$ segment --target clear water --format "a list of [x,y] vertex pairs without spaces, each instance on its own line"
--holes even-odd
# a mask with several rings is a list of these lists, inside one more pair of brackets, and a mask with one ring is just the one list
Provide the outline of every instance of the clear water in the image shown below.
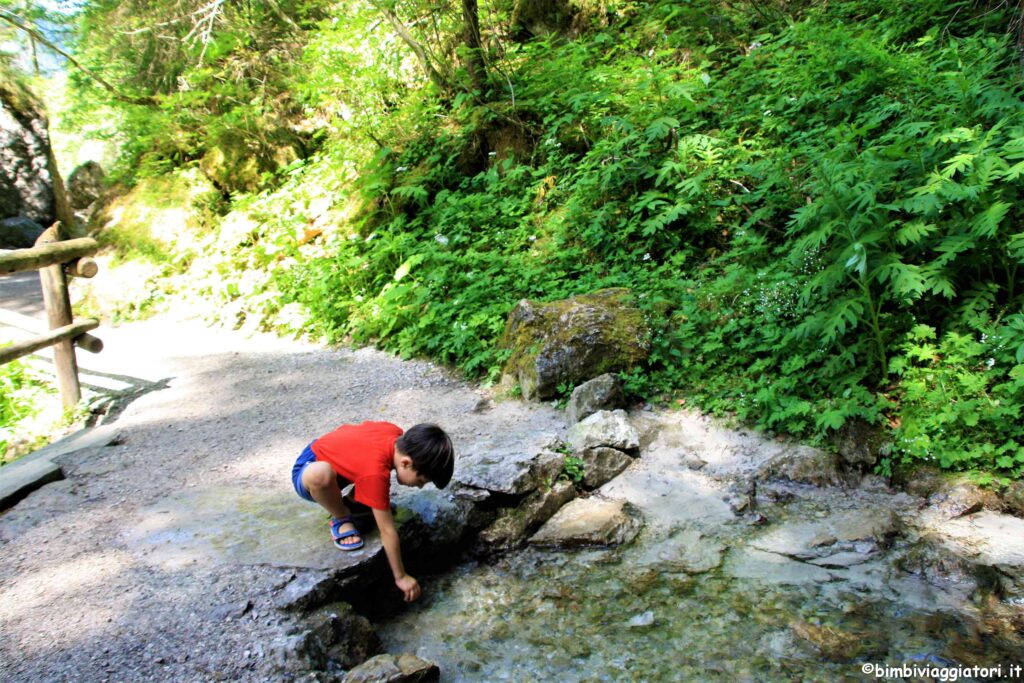
[[[1024,607],[998,604],[1005,611],[993,620],[990,604],[965,602],[955,587],[943,591],[900,569],[899,556],[913,540],[904,535],[894,548],[854,548],[854,554],[872,552],[870,558],[844,569],[827,569],[753,549],[766,533],[790,534],[801,524],[852,511],[892,510],[897,503],[891,494],[779,484],[758,488],[757,510],[765,515],[759,522],[734,514],[725,502],[734,474],[743,480],[784,447],[780,443],[721,429],[699,415],[681,413],[658,419],[658,436],[626,471],[601,489],[602,495],[629,501],[641,510],[647,526],[633,543],[613,550],[555,551],[526,549],[483,564],[467,564],[443,576],[423,579],[424,596],[400,615],[376,624],[388,652],[411,652],[439,664],[443,681],[730,681],[893,681],[864,672],[863,666],[986,666],[1024,664]],[[709,464],[699,472],[690,471],[682,456],[695,452]]]
[[617,550],[558,552],[528,549],[488,564],[466,564],[451,574],[425,581],[425,597],[403,614],[377,627],[389,652],[413,652],[440,665],[443,681],[854,681],[881,680],[862,672],[863,664],[1010,665],[1009,659],[952,614],[932,613],[873,596],[871,592],[843,582],[792,584],[733,578],[721,567],[697,576],[635,566],[642,546]]

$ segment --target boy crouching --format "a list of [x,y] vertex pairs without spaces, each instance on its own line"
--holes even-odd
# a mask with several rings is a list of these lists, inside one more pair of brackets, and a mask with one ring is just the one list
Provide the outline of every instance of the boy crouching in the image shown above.
[[342,496],[343,488],[354,483],[353,501],[371,508],[397,586],[409,603],[422,594],[417,579],[406,574],[401,555],[400,544],[390,505],[390,474],[393,469],[400,484],[420,488],[431,481],[438,489],[444,489],[452,478],[454,466],[454,449],[448,435],[437,425],[424,423],[415,425],[405,432],[392,423],[368,421],[358,425],[344,425],[310,443],[294,463],[292,481],[298,495],[306,500],[318,503],[331,514],[330,529],[335,546],[344,551],[352,551],[364,547],[364,540],[352,522],[351,511]]

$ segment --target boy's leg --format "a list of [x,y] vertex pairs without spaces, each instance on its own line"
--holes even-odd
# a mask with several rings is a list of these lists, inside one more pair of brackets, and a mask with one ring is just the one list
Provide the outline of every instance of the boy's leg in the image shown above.
[[[340,519],[351,514],[342,499],[341,489],[338,484],[337,475],[327,462],[318,461],[309,463],[303,471],[301,477],[303,486],[308,490],[313,499],[328,511],[335,519]],[[342,545],[356,544],[362,539],[358,536],[351,536],[341,540]],[[341,526],[339,530],[343,532],[355,529],[354,525],[347,523]]]

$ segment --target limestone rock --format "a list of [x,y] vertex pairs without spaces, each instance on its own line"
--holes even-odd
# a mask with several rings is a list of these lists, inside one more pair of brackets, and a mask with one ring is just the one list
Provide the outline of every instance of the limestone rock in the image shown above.
[[785,585],[801,585],[827,583],[833,580],[833,574],[826,569],[770,552],[747,547],[730,552],[724,567],[725,574],[730,577],[751,581]]
[[555,0],[551,2],[539,2],[535,0],[517,0],[514,5],[511,23],[515,30],[517,35],[523,38],[548,35],[552,33],[560,33],[566,31],[571,24],[574,12],[573,4],[566,0]]
[[603,373],[627,369],[646,358],[649,352],[648,329],[641,312],[629,303],[629,291],[624,289],[608,289],[555,302],[541,303],[521,300],[510,314],[500,345],[512,352],[503,371],[505,384],[518,383],[525,399],[544,399],[554,397],[560,384],[574,385]]
[[68,195],[72,207],[78,210],[85,209],[98,199],[102,192],[105,175],[101,166],[97,162],[88,161],[74,168],[68,178]]
[[1002,505],[994,493],[966,480],[948,480],[928,498],[929,506],[940,514],[948,518],[960,517],[977,512],[983,509],[999,509]]
[[839,459],[836,454],[803,445],[794,445],[774,457],[763,465],[756,476],[760,480],[776,478],[786,479],[791,481],[812,484],[816,486],[837,486],[844,483],[844,478],[840,472]]
[[903,552],[896,562],[896,566],[901,570],[924,579],[931,585],[953,594],[957,594],[966,601],[985,581],[983,574],[977,563],[945,547],[937,534],[926,534],[916,543]]
[[927,466],[917,466],[900,476],[897,482],[911,495],[923,498],[927,498],[944,486],[947,478],[939,469]]
[[47,124],[42,107],[27,90],[3,76],[0,80],[0,218],[21,216],[48,228],[58,217],[50,157],[50,143]]
[[492,442],[476,444],[469,448],[460,456],[453,479],[460,484],[497,493],[517,495],[525,494],[535,489],[545,481],[556,477],[561,468],[563,455],[545,449],[538,444],[506,444],[499,438]]
[[1024,517],[1024,480],[1018,480],[1009,485],[1002,493],[1002,498],[1005,511],[1018,517]]
[[621,382],[616,374],[606,373],[576,387],[572,393],[566,408],[567,420],[569,424],[574,424],[600,410],[619,408],[623,400]]
[[479,538],[482,543],[495,550],[507,550],[518,546],[525,537],[551,518],[556,512],[575,497],[576,491],[572,483],[567,481],[555,482],[552,487],[539,489],[528,496],[519,507],[508,511],[480,534]]
[[630,422],[625,410],[598,411],[570,428],[565,438],[575,451],[582,451],[590,448],[605,447],[614,448],[621,451],[628,451],[637,449],[640,444],[639,432]]
[[431,568],[445,566],[449,558],[460,551],[473,530],[483,527],[492,515],[481,512],[469,499],[456,495],[451,486],[444,491],[431,487],[420,490],[404,487],[396,487],[394,498],[397,508],[395,517],[402,543],[403,556],[415,561],[418,566]]
[[223,132],[208,139],[207,151],[199,162],[200,169],[217,187],[227,191],[254,191],[260,189],[265,182],[265,174],[278,171],[298,159],[301,142],[280,122],[265,118],[263,129],[255,135],[241,133],[236,130]]
[[357,666],[382,651],[381,641],[367,618],[357,614],[352,606],[346,603],[340,602],[323,607],[312,616],[313,623],[328,623],[331,629],[325,635],[326,657],[347,669]]
[[643,551],[638,555],[634,555],[633,563],[639,568],[652,568],[660,572],[682,572],[690,574],[700,574],[716,568],[721,565],[725,548],[721,542],[711,537],[707,537],[697,530],[688,529],[675,531],[653,543],[651,539],[645,539]]
[[1024,520],[1012,516],[985,510],[969,516],[950,519],[939,516],[925,517],[922,540],[961,561],[965,561],[978,567],[973,573],[984,582],[994,582],[1004,596],[1012,598],[1024,598]]
[[329,619],[320,618],[310,621],[307,628],[301,632],[279,637],[270,642],[268,649],[268,658],[274,668],[283,673],[297,673],[312,669],[321,669],[325,667],[327,650],[333,638],[334,628]]
[[734,514],[752,513],[755,511],[757,503],[757,481],[754,479],[748,479],[742,478],[729,485],[723,498]]
[[633,462],[633,458],[615,448],[598,447],[584,450],[579,456],[583,463],[584,471],[583,486],[587,489],[592,490],[598,488],[612,479],[623,471]]
[[342,679],[342,683],[414,683],[440,680],[440,671],[437,665],[410,654],[395,655],[383,654],[374,657],[348,672]]
[[791,521],[780,525],[753,539],[749,545],[755,548],[800,560],[830,559],[815,563],[824,566],[848,566],[865,561],[882,549],[887,547],[898,531],[899,519],[891,511],[872,508],[837,512],[825,518],[811,521]]
[[835,439],[836,450],[847,467],[851,469],[865,470],[870,468],[882,457],[888,454],[891,450],[891,444],[886,437],[886,433],[884,429],[861,420],[853,420],[846,423],[839,431]]
[[275,597],[274,604],[277,609],[288,611],[303,611],[323,602],[334,587],[334,575],[328,571],[300,571],[282,588],[280,593]]
[[0,220],[0,249],[22,249],[32,247],[39,236],[44,231],[44,227],[26,217],[17,216]]
[[691,453],[684,454],[683,461],[684,465],[689,469],[697,472],[707,466],[707,462],[695,454]]
[[643,524],[639,511],[626,501],[604,499],[596,497],[575,500],[564,507],[541,528],[529,541],[533,545],[552,547],[614,546],[630,542],[639,532]]
[[336,603],[316,611],[303,621],[300,632],[277,638],[271,642],[268,651],[268,658],[273,668],[284,675],[325,669],[330,659],[344,667],[357,666],[381,649],[381,642],[367,619],[355,613],[352,607],[345,603]]

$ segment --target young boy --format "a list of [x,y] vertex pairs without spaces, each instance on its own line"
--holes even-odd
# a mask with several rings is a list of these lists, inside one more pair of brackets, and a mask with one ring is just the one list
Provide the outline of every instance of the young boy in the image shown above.
[[421,488],[430,481],[443,490],[452,478],[454,464],[454,451],[450,437],[435,424],[417,424],[406,431],[388,422],[364,422],[358,425],[345,425],[315,440],[306,447],[294,464],[292,479],[297,494],[306,500],[318,503],[332,515],[330,526],[334,544],[341,550],[352,551],[363,547],[364,541],[352,522],[351,514],[342,497],[342,488],[354,483],[353,499],[372,510],[396,585],[403,592],[406,603],[416,600],[421,592],[417,580],[405,572],[401,556],[400,545],[389,502],[390,474],[394,469],[399,484]]

